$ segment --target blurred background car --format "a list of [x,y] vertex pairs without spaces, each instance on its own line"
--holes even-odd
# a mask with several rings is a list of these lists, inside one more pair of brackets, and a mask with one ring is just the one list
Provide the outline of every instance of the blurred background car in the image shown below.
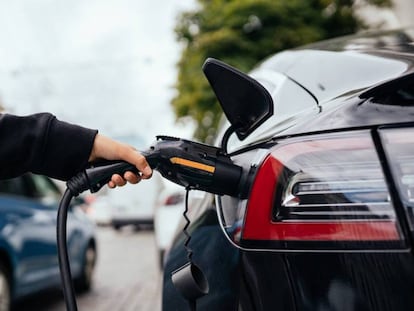
[[[58,205],[62,194],[58,186],[50,179],[44,176],[30,174],[26,174],[20,177],[0,181],[0,310],[8,310],[12,302],[25,296],[40,292],[42,290],[60,285],[60,278],[57,253],[56,236],[56,221]],[[97,254],[97,249],[94,225],[76,202],[69,209],[67,230],[69,258],[76,289],[80,291],[90,290]]]
[[123,187],[109,190],[103,198],[111,208],[111,224],[114,229],[118,230],[125,226],[133,226],[137,231],[141,228],[148,228],[152,229],[154,225],[154,211],[159,194],[162,190],[163,184],[161,180],[161,176],[155,171],[150,181],[142,181],[137,185],[128,184]]
[[166,180],[164,182],[165,186],[157,201],[154,218],[154,226],[155,242],[159,259],[159,265],[162,270],[164,260],[164,253],[171,243],[179,224],[184,211],[185,193],[185,189],[182,187]]
[[[161,191],[163,186],[161,176],[155,171],[149,183],[144,180],[137,186],[130,184],[108,191],[103,192],[104,195],[98,199],[96,209],[103,208],[110,211],[110,217],[111,225],[114,229],[118,230],[126,226],[133,226],[137,231],[141,228],[148,228],[152,229],[154,224],[154,210],[158,196]],[[125,136],[118,136],[114,139],[128,144],[138,150],[142,151],[148,148],[148,144],[141,136],[133,135],[127,135]],[[105,214],[102,210],[100,213]]]
[[107,193],[106,189],[101,190],[102,193],[94,194],[88,194],[84,196],[85,201],[89,204],[86,205],[85,211],[87,215],[96,225],[101,226],[110,226],[112,219],[112,207],[107,197]]
[[[414,256],[413,249],[414,227],[413,198],[414,178],[414,30],[410,28],[380,33],[369,33],[334,39],[279,53],[263,61],[248,76],[225,70],[219,71],[212,84],[221,105],[237,134],[217,142],[245,172],[236,197],[206,194],[202,203],[190,208],[191,223],[187,231],[192,235],[188,245],[192,252],[192,260],[204,273],[209,285],[208,295],[197,295],[196,310],[414,310]],[[195,297],[174,284],[170,275],[188,262],[185,233],[178,232],[168,253],[164,267],[163,310],[184,310]],[[199,285],[199,277],[193,277],[195,285]],[[228,129],[228,123],[222,127],[222,134]]]
[[[155,242],[159,259],[159,265],[162,270],[164,263],[164,257],[170,246],[177,231],[181,232],[185,225],[182,222],[184,218],[183,214],[185,210],[185,202],[186,190],[182,187],[165,179],[163,180],[164,188],[160,194],[156,205],[154,219],[154,226]],[[193,206],[197,204],[197,201],[204,197],[204,192],[198,191],[190,191],[189,196],[189,206]]]

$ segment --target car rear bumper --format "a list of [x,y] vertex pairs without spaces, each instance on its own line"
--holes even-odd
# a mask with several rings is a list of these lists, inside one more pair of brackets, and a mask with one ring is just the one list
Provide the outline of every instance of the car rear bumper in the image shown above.
[[155,221],[151,218],[152,219],[125,219],[119,218],[121,219],[112,219],[111,223],[113,227],[118,227],[130,225],[149,225],[153,226],[154,222]]

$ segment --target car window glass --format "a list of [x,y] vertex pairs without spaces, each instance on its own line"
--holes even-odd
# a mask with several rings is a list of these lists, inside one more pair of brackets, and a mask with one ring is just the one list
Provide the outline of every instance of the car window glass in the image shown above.
[[32,181],[34,189],[35,196],[39,198],[46,199],[51,199],[55,200],[59,198],[60,196],[60,191],[59,191],[57,186],[48,178],[44,176],[40,175],[32,175],[31,181]]
[[4,180],[0,180],[0,193],[2,193],[12,195],[23,196],[27,196],[27,191],[23,178],[19,177],[20,178],[16,178]]

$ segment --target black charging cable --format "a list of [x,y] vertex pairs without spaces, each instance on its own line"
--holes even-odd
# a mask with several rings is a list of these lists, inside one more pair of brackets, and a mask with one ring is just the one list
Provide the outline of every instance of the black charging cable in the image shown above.
[[87,190],[94,192],[99,191],[105,184],[109,182],[113,174],[118,174],[122,175],[128,171],[140,174],[135,166],[123,161],[105,161],[94,165],[79,173],[66,182],[67,188],[60,202],[57,217],[57,245],[59,265],[63,291],[64,298],[66,305],[67,311],[77,311],[77,306],[75,292],[72,279],[69,259],[67,247],[67,219],[68,211],[72,198]]
[[66,303],[67,311],[77,311],[77,306],[74,288],[72,280],[70,267],[67,246],[67,233],[66,228],[68,211],[73,195],[69,187],[65,192],[60,203],[58,211],[57,220],[57,243],[59,264],[63,290],[64,299]]
[[187,214],[189,210],[189,194],[191,189],[190,187],[186,187],[185,200],[185,209],[183,213],[182,214],[183,216],[186,221],[185,226],[184,226],[182,231],[186,237],[184,244],[185,249],[186,249],[188,261],[192,264],[192,258],[193,252],[189,245],[191,238],[191,236],[187,229],[189,228],[191,222],[187,215]]
[[[191,222],[187,215],[187,214],[189,210],[189,194],[191,189],[190,187],[186,187],[185,202],[185,209],[183,213],[184,214],[182,214],[186,221],[186,223],[183,229],[183,232],[186,237],[186,242],[185,240],[184,246],[186,250],[189,263],[191,266],[193,263],[192,258],[193,252],[189,245],[191,238],[191,236],[187,230],[190,225]],[[188,299],[189,307],[190,307],[190,311],[196,311],[196,299]]]
[[185,208],[183,215],[186,221],[183,232],[186,237],[184,244],[187,254],[188,262],[171,273],[171,280],[176,289],[187,301],[189,305],[190,311],[195,311],[197,299],[209,293],[209,284],[202,270],[194,263],[192,258],[193,252],[189,245],[192,236],[188,230],[191,222],[187,214],[189,210],[189,197],[190,187],[186,187]]

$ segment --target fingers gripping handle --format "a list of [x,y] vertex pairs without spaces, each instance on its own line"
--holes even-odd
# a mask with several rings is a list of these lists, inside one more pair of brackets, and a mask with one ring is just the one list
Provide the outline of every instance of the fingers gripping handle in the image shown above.
[[[228,156],[222,153],[222,150],[213,146],[206,145],[182,139],[164,136],[156,138],[159,140],[148,150],[141,153],[146,159],[151,168],[157,170],[162,176],[171,181],[187,188],[203,190],[215,194],[236,196],[240,195],[241,191],[242,168],[234,164]],[[141,174],[135,166],[123,161],[106,161],[95,163],[91,166],[71,179],[67,184],[73,195],[77,195],[82,192],[89,189],[92,193],[100,190],[104,185],[110,181],[113,174],[118,174],[122,176],[125,172],[130,171],[136,174]]]
[[140,174],[137,168],[133,165],[124,161],[102,161],[104,162],[95,163],[91,165],[91,166],[70,179],[67,183],[68,188],[71,190],[72,194],[76,196],[80,193],[89,189],[93,193],[98,191],[106,184],[110,181],[113,174],[118,174],[122,176],[125,172],[130,171],[137,174]]
[[113,162],[107,162],[99,163],[99,165],[95,165],[85,170],[85,173],[88,179],[89,184],[89,188],[91,192],[95,192],[99,191],[102,187],[110,181],[113,174],[118,174],[122,176],[128,171],[130,171],[136,174],[140,174],[137,168],[133,165],[124,161],[115,161]]

